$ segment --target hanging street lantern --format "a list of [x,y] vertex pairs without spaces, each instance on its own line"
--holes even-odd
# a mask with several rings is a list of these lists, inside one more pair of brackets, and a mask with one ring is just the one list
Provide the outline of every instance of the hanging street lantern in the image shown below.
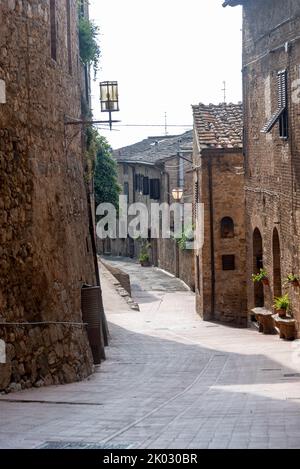
[[114,81],[106,81],[100,83],[100,94],[101,112],[109,112],[109,119],[110,129],[112,129],[112,120],[111,116],[112,112],[119,112],[119,101],[118,86],[118,82]]
[[114,123],[121,122],[118,120],[112,120],[112,112],[119,112],[119,105],[118,82],[116,81],[106,81],[100,83],[100,96],[101,112],[109,112],[109,120],[82,120],[69,118],[68,116],[65,116],[65,125],[82,125],[105,124],[109,124],[111,131],[112,129],[112,124]]
[[183,192],[184,192],[182,188],[176,188],[172,190],[172,194],[173,198],[175,201],[180,202],[182,200],[183,196]]

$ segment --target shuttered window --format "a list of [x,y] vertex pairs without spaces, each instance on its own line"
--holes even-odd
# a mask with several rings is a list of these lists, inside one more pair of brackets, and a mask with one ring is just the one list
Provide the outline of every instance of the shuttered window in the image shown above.
[[151,179],[150,182],[150,198],[154,200],[160,200],[160,180],[158,179]]
[[287,69],[282,71],[278,72],[277,78],[278,98],[278,105],[276,110],[269,120],[265,125],[261,131],[263,133],[269,133],[273,128],[278,121],[279,123],[279,129],[280,137],[285,139],[288,138],[288,107],[287,84]]
[[147,194],[148,196],[150,192],[149,181],[149,177],[144,177],[143,180],[143,195],[147,196]]

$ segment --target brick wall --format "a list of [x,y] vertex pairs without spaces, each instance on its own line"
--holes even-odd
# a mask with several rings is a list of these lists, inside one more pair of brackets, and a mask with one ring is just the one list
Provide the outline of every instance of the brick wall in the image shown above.
[[[195,253],[196,291],[197,312],[206,320],[217,320],[242,326],[246,326],[247,320],[246,295],[246,280],[245,276],[246,262],[245,233],[245,204],[244,189],[243,156],[241,150],[202,150],[200,157],[195,149],[195,162],[198,167],[194,180],[198,179],[200,203],[204,204],[204,247]],[[234,229],[233,236],[222,238],[221,233],[221,223],[224,217],[230,217],[234,223]],[[234,270],[223,270],[223,256],[234,256]]]
[[[243,61],[245,126],[247,130],[245,143],[246,155],[246,187],[248,264],[247,268],[248,286],[248,309],[250,310],[255,304],[254,288],[250,278],[253,271],[253,232],[257,227],[262,235],[263,251],[263,264],[270,277],[270,287],[264,287],[265,307],[272,308],[276,282],[274,271],[276,260],[273,255],[273,234],[275,229],[279,232],[282,292],[289,291],[293,304],[293,313],[300,324],[299,291],[292,287],[285,289],[283,285],[285,276],[290,273],[299,274],[300,188],[300,160],[299,156],[300,142],[299,117],[300,105],[299,97],[300,83],[300,44],[299,40],[300,18],[300,6],[298,1],[287,0],[283,9],[281,0],[256,1],[250,0],[244,8],[244,46]],[[289,137],[286,141],[279,137],[279,127],[277,123],[269,134],[262,134],[260,131],[277,107],[277,72],[287,68],[288,78]]]

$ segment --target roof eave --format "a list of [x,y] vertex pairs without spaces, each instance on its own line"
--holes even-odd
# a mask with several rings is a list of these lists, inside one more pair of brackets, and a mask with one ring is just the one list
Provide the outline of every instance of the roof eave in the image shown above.
[[244,3],[244,1],[242,0],[227,0],[223,3],[223,7],[231,6],[233,7],[239,5],[243,5]]

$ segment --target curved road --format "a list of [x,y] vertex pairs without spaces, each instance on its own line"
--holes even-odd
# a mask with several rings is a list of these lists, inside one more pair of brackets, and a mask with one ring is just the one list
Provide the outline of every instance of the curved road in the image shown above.
[[107,351],[108,358],[90,379],[82,383],[32,390],[0,397],[1,428],[0,433],[0,447],[27,448],[49,445],[71,445],[76,447],[171,448],[300,448],[300,341],[292,343],[279,340],[278,336],[264,336],[253,330],[234,329],[221,325],[203,322],[194,312],[194,295],[180,282],[153,268],[145,269],[127,259],[111,259],[110,262],[131,274],[134,298],[140,305],[141,312],[131,310],[113,288],[110,276],[105,270],[102,274],[104,299],[110,325],[111,343]]

